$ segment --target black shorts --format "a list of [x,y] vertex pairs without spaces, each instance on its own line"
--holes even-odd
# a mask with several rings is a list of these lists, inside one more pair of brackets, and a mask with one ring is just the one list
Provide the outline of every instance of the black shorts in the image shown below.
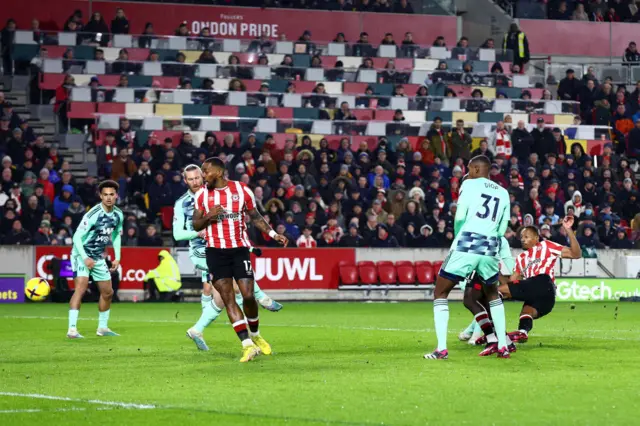
[[224,249],[218,248],[206,248],[206,260],[209,273],[213,275],[214,281],[220,279],[233,278],[237,281],[243,279],[254,279],[254,274],[252,268],[249,249],[245,247]]
[[555,304],[555,285],[549,275],[541,275],[520,281],[518,284],[508,284],[512,300],[516,300],[524,302],[525,304],[535,308],[538,313],[538,319],[551,312]]

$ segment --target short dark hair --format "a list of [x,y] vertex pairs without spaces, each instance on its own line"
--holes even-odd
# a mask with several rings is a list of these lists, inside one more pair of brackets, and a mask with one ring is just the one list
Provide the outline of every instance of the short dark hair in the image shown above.
[[491,166],[491,162],[487,156],[483,155],[478,155],[470,160],[470,164],[473,163],[481,163],[485,165],[486,167],[490,167]]
[[98,189],[100,193],[101,193],[103,189],[107,188],[111,188],[115,190],[117,192],[119,189],[119,185],[116,181],[112,180],[104,180],[106,181],[102,181],[98,186]]
[[530,226],[526,226],[524,227],[520,230],[520,234],[526,230],[528,230],[532,232],[538,237],[540,237],[539,229],[535,226],[531,225]]
[[226,167],[224,161],[222,160],[218,157],[210,157],[206,159],[204,163],[216,167],[220,168],[224,170]]

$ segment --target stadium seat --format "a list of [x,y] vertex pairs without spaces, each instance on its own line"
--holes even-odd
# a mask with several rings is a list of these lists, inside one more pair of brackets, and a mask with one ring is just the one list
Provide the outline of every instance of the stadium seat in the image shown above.
[[397,279],[397,273],[395,265],[390,261],[379,261],[377,265],[378,276],[380,284],[397,284],[398,280]]
[[339,266],[339,272],[340,280],[341,284],[348,285],[353,285],[358,284],[358,270],[354,264],[345,262],[341,262]]
[[174,212],[174,210],[173,206],[165,206],[160,209],[161,221],[162,221],[163,229],[168,230],[172,229],[172,224]]
[[377,284],[377,275],[375,266],[374,262],[370,261],[360,261],[357,266],[361,284]]
[[435,280],[434,277],[434,270],[431,265],[425,264],[417,264],[415,269],[417,281],[420,284],[433,284]]
[[437,262],[433,262],[433,267],[434,271],[436,274],[438,273],[440,269],[442,264],[443,264],[443,261],[435,261]]
[[397,279],[400,284],[415,284],[416,280],[416,275],[414,265],[409,261],[398,261],[396,263]]

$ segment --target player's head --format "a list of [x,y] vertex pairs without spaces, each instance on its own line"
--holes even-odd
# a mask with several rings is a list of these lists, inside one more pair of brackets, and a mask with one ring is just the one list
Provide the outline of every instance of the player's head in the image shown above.
[[105,206],[110,207],[114,206],[116,201],[118,197],[119,184],[112,180],[105,180],[100,183],[98,187],[100,198],[102,202]]
[[533,226],[525,226],[520,232],[520,237],[522,246],[524,250],[527,250],[539,243],[540,237],[539,231],[537,227]]
[[194,193],[198,191],[202,187],[203,183],[203,173],[199,166],[194,164],[190,164],[184,168],[183,175],[184,182],[186,183],[190,191]]
[[488,157],[483,155],[479,155],[471,159],[468,167],[469,171],[468,176],[469,179],[473,179],[482,177],[487,178],[489,177],[491,162]]
[[206,159],[203,165],[202,170],[203,175],[205,183],[210,186],[214,184],[216,180],[224,178],[225,164],[220,158],[216,157],[211,157]]

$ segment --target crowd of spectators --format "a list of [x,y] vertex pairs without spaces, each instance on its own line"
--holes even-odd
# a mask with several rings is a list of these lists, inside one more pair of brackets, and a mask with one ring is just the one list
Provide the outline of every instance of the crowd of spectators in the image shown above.
[[515,17],[522,17],[545,18],[555,20],[567,20],[601,22],[640,22],[640,16],[639,10],[640,1],[636,0],[497,0],[498,4],[505,9],[513,12]]
[[[230,133],[220,140],[210,131],[198,146],[187,129],[176,148],[171,139],[140,144],[128,119],[121,119],[119,131],[108,133],[98,153],[99,177],[87,177],[81,185],[76,184],[69,163],[60,156],[55,146],[48,146],[13,110],[12,105],[1,97],[0,152],[2,159],[2,179],[0,235],[5,244],[69,244],[74,229],[86,209],[98,202],[96,187],[98,178],[111,178],[121,183],[119,203],[127,213],[123,244],[145,246],[164,245],[159,232],[164,214],[186,190],[180,172],[189,163],[201,164],[207,157],[218,156],[228,163],[229,178],[243,181],[254,189],[258,207],[278,233],[285,234],[300,247],[448,247],[453,239],[453,222],[460,185],[470,157],[482,154],[492,159],[491,180],[508,189],[512,201],[510,225],[506,235],[513,247],[519,246],[517,230],[528,223],[540,225],[543,236],[566,245],[566,236],[558,225],[563,216],[573,214],[581,243],[587,252],[598,247],[640,248],[640,207],[636,177],[640,155],[640,82],[631,94],[622,86],[614,90],[611,80],[598,81],[592,69],[580,80],[571,69],[557,87],[559,99],[580,101],[582,114],[575,116],[575,125],[583,123],[613,126],[614,138],[597,158],[590,157],[578,142],[567,148],[565,137],[573,138],[571,127],[563,134],[559,128],[548,128],[542,117],[530,133],[524,123],[498,122],[495,131],[475,149],[465,123],[460,119],[451,130],[437,117],[426,136],[413,148],[408,138],[379,138],[376,143],[351,146],[350,136],[345,136],[334,150],[325,138],[315,145],[309,136],[291,134],[280,150],[271,134],[259,141],[258,134],[239,138]],[[96,14],[84,29],[127,32],[128,23],[121,9],[109,27]],[[252,229],[252,240],[259,245],[276,245],[271,238]],[[82,26],[81,15],[75,14],[67,21],[68,28]]]

